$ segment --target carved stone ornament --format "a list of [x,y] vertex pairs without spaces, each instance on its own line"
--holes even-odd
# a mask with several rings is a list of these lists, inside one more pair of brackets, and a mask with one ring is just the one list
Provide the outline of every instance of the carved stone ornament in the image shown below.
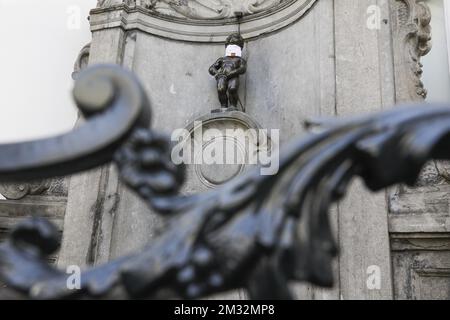
[[212,190],[192,195],[179,193],[185,178],[185,167],[172,163],[171,140],[150,128],[150,104],[143,87],[134,75],[114,65],[102,65],[89,68],[81,73],[74,88],[74,99],[87,120],[73,131],[57,137],[0,146],[0,181],[19,181],[67,175],[98,167],[112,162],[116,167],[124,185],[134,191],[145,203],[159,214],[169,218],[166,228],[139,252],[84,270],[80,277],[80,288],[73,290],[66,286],[71,275],[48,264],[46,258],[58,249],[60,234],[57,228],[45,218],[36,216],[20,223],[0,247],[0,281],[25,297],[36,299],[163,298],[179,298],[196,299],[245,287],[252,299],[291,299],[290,281],[305,282],[324,287],[333,286],[333,261],[338,252],[329,217],[330,206],[343,198],[353,178],[360,177],[371,191],[377,191],[401,183],[414,184],[424,164],[430,160],[450,159],[450,109],[448,105],[423,105],[394,108],[379,114],[331,122],[321,133],[306,136],[286,144],[273,160],[279,162],[279,171],[273,175],[261,175],[259,169],[251,170]]
[[58,177],[58,178],[21,181],[22,182],[4,182],[0,183],[0,194],[4,197],[9,200],[20,200],[30,195],[33,196],[49,196],[66,197],[68,190],[68,179],[62,177]]
[[[252,168],[256,167],[257,163],[251,161],[252,157],[257,155],[260,150],[267,151],[271,151],[271,142],[270,137],[255,120],[245,113],[238,111],[228,111],[212,113],[199,118],[189,124],[185,129],[189,134],[179,146],[183,146],[183,151],[187,151],[192,160],[192,164],[186,166],[186,174],[187,178],[183,191],[187,193],[195,193],[199,187],[203,186],[202,190],[207,190],[211,188],[215,188],[229,181],[240,174]],[[233,162],[229,163],[224,159],[223,163],[212,164],[208,164],[204,162],[205,155],[212,155],[216,150],[221,150],[224,158],[229,153],[233,155]]]
[[[236,31],[239,22],[242,36],[246,39],[250,39],[276,31],[298,21],[318,0],[99,0],[97,8],[91,11],[91,26],[93,31],[109,28],[121,27],[126,30],[137,29],[155,35],[177,40],[183,40],[193,42],[224,42],[227,36]],[[237,18],[238,13],[242,15]]]
[[141,6],[155,12],[174,17],[192,19],[215,19],[234,18],[236,12],[240,12],[244,15],[249,15],[258,13],[275,8],[280,5],[284,5],[290,2],[294,2],[297,0],[131,0],[125,1],[101,0],[97,2],[99,7],[109,7],[115,4],[122,3],[129,5],[136,5]]
[[429,7],[424,1],[412,0],[395,0],[395,10],[393,10],[394,30],[395,56],[396,72],[397,100],[403,102],[419,100],[426,98],[427,92],[421,80],[422,74],[422,68],[421,57],[426,55],[431,49],[431,28],[430,24],[431,18],[431,13]]
[[84,69],[88,66],[89,60],[91,43],[89,43],[82,48],[74,64],[74,70],[72,74],[72,79],[76,80],[78,74]]
[[225,109],[229,108],[237,110],[240,102],[240,106],[244,112],[244,107],[240,101],[238,92],[239,90],[239,77],[245,73],[247,69],[247,64],[246,60],[242,58],[241,53],[244,46],[244,40],[239,33],[233,33],[226,39],[226,55],[218,58],[214,64],[213,63],[209,69],[209,74],[216,79],[217,85],[218,97],[222,108]]

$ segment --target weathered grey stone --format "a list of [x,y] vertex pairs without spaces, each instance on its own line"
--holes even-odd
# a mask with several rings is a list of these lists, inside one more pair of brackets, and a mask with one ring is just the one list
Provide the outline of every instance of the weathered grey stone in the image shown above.
[[[106,236],[110,232],[115,211],[108,208],[111,198],[114,204],[117,200],[118,178],[112,179],[114,173],[110,167],[104,167],[80,174],[71,177],[69,186],[68,197],[62,245],[58,261],[60,267],[71,265],[85,266],[103,262],[109,260],[109,245],[111,238]],[[105,30],[93,35],[93,39],[89,53],[89,63],[121,63],[123,44],[123,31],[117,30]],[[109,229],[105,230],[104,225],[109,223]],[[111,207],[115,209],[115,204]]]
[[[398,186],[389,192],[389,231],[391,236],[394,295],[394,299],[448,299],[450,291],[449,257],[448,252],[449,245],[450,217],[448,194],[449,189],[448,168],[448,163],[436,162],[430,162],[423,170],[415,187]],[[396,102],[401,103],[412,101],[423,101],[427,93],[421,80],[422,70],[421,57],[431,50],[431,35],[430,22],[432,18],[426,2],[414,0],[396,0],[391,2],[391,17],[392,17]]]
[[[226,111],[215,113],[209,113],[197,119],[192,123],[188,124],[185,129],[189,134],[188,139],[182,143],[179,143],[179,148],[184,148],[184,151],[190,151],[189,156],[193,162],[186,166],[186,182],[183,187],[182,192],[188,194],[196,193],[209,190],[227,182],[238,175],[256,166],[256,162],[259,149],[263,152],[269,152],[271,147],[269,132],[261,131],[262,127],[246,114],[239,111]],[[203,157],[217,150],[222,156],[223,163],[212,164],[212,165],[205,163]],[[231,163],[227,163],[227,155],[235,160]],[[251,158],[252,153],[255,157]]]
[[[0,185],[1,194],[6,198],[0,201],[0,242],[4,241],[10,234],[11,230],[24,220],[37,215],[45,218],[52,222],[56,227],[58,231],[62,232],[64,223],[64,217],[67,204],[67,180],[62,178],[56,179],[17,183],[5,183]],[[0,300],[19,299],[24,299],[22,295],[9,289],[0,280]],[[57,260],[59,252],[57,252],[48,257],[48,262],[52,264]]]
[[421,57],[427,54],[431,49],[431,26],[430,28],[431,14],[427,5],[424,1],[412,0],[395,0],[391,1],[392,9],[391,14],[393,34],[394,52],[394,66],[396,74],[396,98],[398,103],[402,102],[421,101],[426,97],[427,93],[421,80],[422,74],[422,70]]
[[229,1],[219,0],[214,1],[208,0],[199,1],[197,0],[191,0],[176,2],[168,0],[128,0],[124,1],[108,0],[98,0],[98,7],[107,8],[122,3],[132,6],[139,6],[147,9],[152,12],[157,13],[171,17],[193,19],[203,19],[208,20],[232,18],[235,17],[235,12],[240,12],[244,15],[251,15],[270,10],[275,10],[276,8],[292,4],[296,0],[264,0],[247,2],[240,0],[227,0]]
[[[91,23],[93,31],[119,27],[125,30],[138,30],[166,38],[194,42],[208,43],[223,42],[230,33],[237,31],[237,18],[230,19],[236,15],[229,5],[221,12],[211,13],[217,17],[212,19],[198,11],[182,10],[190,5],[172,5],[170,10],[165,10],[162,14],[159,6],[146,6],[143,1],[127,0],[112,0],[106,2],[102,7],[92,10]],[[298,21],[313,7],[317,0],[286,0],[280,4],[266,10],[262,10],[256,14],[252,14],[239,20],[241,33],[247,39],[263,36],[277,31]],[[246,6],[255,8],[260,6],[247,4]],[[183,18],[173,17],[173,13]],[[247,10],[240,11],[245,14]],[[265,0],[269,3],[273,0]],[[189,1],[194,3],[197,1]]]

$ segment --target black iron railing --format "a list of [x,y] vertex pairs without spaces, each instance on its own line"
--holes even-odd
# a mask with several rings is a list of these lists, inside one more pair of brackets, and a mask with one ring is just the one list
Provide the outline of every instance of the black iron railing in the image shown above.
[[[0,146],[0,181],[43,178],[70,174],[112,162],[118,167],[122,180],[156,211],[171,218],[166,230],[141,252],[86,271],[81,275],[81,290],[69,290],[66,285],[68,275],[46,263],[45,257],[57,250],[59,243],[57,230],[43,218],[32,218],[17,226],[6,243],[0,245],[0,278],[12,288],[29,297],[37,299],[102,298],[113,297],[126,298],[159,297],[162,292],[181,298],[197,298],[237,288],[247,288],[251,298],[291,298],[287,283],[292,280],[305,281],[322,286],[333,286],[332,261],[337,252],[328,217],[329,206],[343,197],[352,178],[359,175],[373,192],[398,183],[414,184],[424,163],[431,159],[450,159],[450,108],[446,106],[425,105],[401,107],[382,113],[354,119],[331,122],[319,133],[295,140],[286,146],[279,156],[280,171],[274,176],[263,176],[256,170],[247,172],[219,188],[199,195],[183,196],[177,193],[184,180],[183,168],[170,162],[170,141],[149,128],[149,104],[143,89],[133,75],[115,66],[98,66],[89,69],[80,75],[74,90],[75,101],[87,120],[67,135],[39,141]],[[298,230],[299,222],[305,227]]]

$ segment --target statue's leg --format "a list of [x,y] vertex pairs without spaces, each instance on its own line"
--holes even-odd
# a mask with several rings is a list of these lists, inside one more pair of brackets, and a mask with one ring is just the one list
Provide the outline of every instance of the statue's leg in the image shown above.
[[222,108],[228,108],[228,99],[227,94],[228,82],[226,78],[224,77],[222,77],[217,80],[218,97]]
[[239,78],[237,77],[235,78],[233,78],[228,81],[228,92],[230,104],[230,107],[235,108],[237,109],[238,101],[238,100]]

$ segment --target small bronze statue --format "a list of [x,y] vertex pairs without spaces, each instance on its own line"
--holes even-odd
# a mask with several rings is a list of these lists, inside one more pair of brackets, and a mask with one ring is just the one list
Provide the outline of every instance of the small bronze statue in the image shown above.
[[[244,40],[239,33],[233,33],[226,40],[225,47],[226,45],[226,52],[225,56],[218,59],[209,69],[209,73],[214,76],[217,82],[218,97],[222,108],[232,108],[237,109],[238,102],[240,102],[238,94],[239,84],[239,76],[246,72],[247,65],[245,60],[241,57],[244,44]],[[243,110],[242,103],[241,106]]]

